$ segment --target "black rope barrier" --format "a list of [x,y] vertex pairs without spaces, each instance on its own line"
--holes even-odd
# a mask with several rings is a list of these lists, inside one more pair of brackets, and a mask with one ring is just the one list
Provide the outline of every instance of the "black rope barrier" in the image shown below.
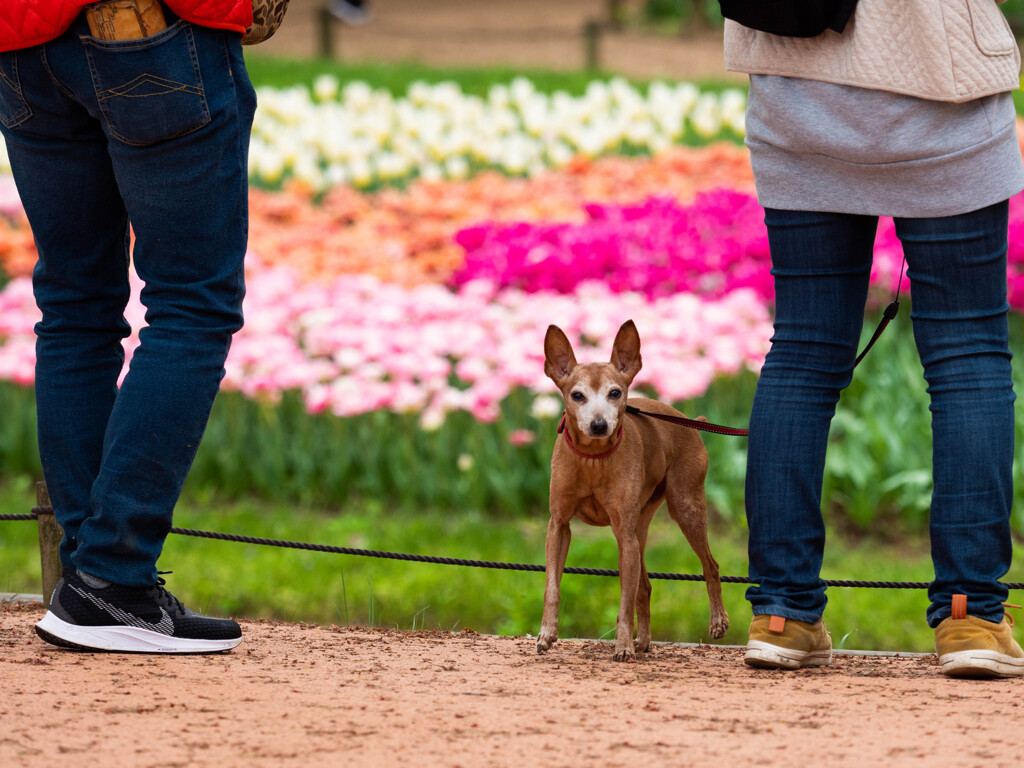
[[[264,546],[403,561],[505,570],[536,572],[545,572],[545,565],[467,559],[413,554],[298,542],[184,528],[171,527],[170,534]],[[825,579],[825,584],[830,587],[897,589],[928,589],[929,582],[907,582]],[[703,574],[685,574],[662,572],[648,572],[650,579],[681,581],[705,581]],[[563,573],[596,576],[617,577],[619,573],[617,569],[565,567]],[[34,507],[31,514],[0,514],[0,520],[34,520],[40,514],[53,514],[50,508]],[[755,582],[748,577],[730,576],[720,576],[721,583],[751,584]],[[1024,582],[1003,583],[1010,590],[1024,590]]]

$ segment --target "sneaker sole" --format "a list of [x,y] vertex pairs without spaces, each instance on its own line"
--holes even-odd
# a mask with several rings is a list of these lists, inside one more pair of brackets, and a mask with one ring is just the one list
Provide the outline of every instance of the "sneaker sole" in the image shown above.
[[807,652],[789,649],[756,640],[752,640],[748,642],[744,663],[751,667],[770,669],[782,669],[791,670],[808,667],[830,666],[832,657],[832,649]]
[[956,678],[980,678],[984,679],[1018,677],[1024,676],[1024,658],[1013,657],[993,651],[983,650],[970,650],[946,654],[939,657],[943,675]]
[[237,646],[241,641],[241,637],[228,639],[202,639],[174,637],[144,629],[121,625],[107,626],[84,626],[69,624],[49,611],[36,625],[36,633],[43,640],[53,645],[74,650],[156,654],[200,654],[227,651]]

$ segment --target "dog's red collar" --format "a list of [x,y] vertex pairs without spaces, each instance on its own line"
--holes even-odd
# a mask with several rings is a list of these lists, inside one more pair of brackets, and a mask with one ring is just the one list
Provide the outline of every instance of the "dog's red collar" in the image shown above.
[[582,458],[591,459],[599,459],[610,455],[615,452],[621,442],[623,431],[623,427],[621,423],[614,443],[611,448],[603,452],[595,454],[586,453],[578,449],[573,442],[568,431],[565,429],[566,425],[566,416],[564,412],[558,428],[558,434],[564,434],[567,444],[571,451]]

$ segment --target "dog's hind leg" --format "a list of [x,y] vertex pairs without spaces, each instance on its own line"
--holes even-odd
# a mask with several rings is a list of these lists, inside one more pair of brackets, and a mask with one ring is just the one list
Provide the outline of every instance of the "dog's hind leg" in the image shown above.
[[670,516],[676,521],[690,545],[700,560],[710,602],[710,612],[709,631],[712,638],[721,638],[726,632],[729,625],[729,619],[723,603],[719,567],[710,550],[707,533],[706,503],[702,485],[699,489],[688,488],[670,479],[666,495],[667,505]]
[[546,579],[542,623],[537,642],[537,652],[542,653],[548,650],[556,640],[558,635],[558,614],[560,599],[560,585],[571,537],[570,525],[567,518],[564,522],[557,520],[553,516],[549,522],[546,540]]

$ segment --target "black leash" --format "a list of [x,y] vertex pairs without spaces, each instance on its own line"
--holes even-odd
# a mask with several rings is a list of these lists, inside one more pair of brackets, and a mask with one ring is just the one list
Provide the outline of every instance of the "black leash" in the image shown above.
[[[626,412],[630,414],[647,416],[678,425],[702,431],[731,436],[746,436],[750,433],[745,429],[741,429],[714,424],[703,420],[690,419],[685,417],[654,413],[640,410],[632,406],[626,405]],[[894,300],[883,310],[883,316],[871,338],[855,360],[854,368],[857,367],[891,321],[897,315],[899,308],[899,295],[906,262],[905,256],[901,265],[899,280],[896,286]]]
[[690,419],[685,417],[654,413],[640,410],[633,406],[627,405],[625,411],[630,414],[647,416],[678,425],[704,431],[733,436],[748,436],[748,430],[729,427],[715,424],[705,421]]

